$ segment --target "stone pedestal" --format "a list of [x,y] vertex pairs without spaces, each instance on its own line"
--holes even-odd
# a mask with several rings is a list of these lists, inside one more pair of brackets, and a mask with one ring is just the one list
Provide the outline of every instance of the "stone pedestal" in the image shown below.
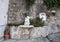
[[30,39],[30,37],[31,31],[34,26],[30,25],[30,26],[21,25],[20,27],[22,28],[22,32],[21,37],[23,39]]
[[30,39],[30,36],[32,29],[34,26],[30,26],[32,25],[28,26],[21,25],[17,27],[13,26],[11,27],[10,31],[11,39],[22,39],[20,40],[26,39]]

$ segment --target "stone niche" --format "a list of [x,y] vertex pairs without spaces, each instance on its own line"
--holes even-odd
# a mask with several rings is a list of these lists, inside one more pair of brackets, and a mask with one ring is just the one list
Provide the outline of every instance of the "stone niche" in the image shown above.
[[46,13],[40,13],[39,16],[40,19],[42,19],[42,21],[46,21],[47,18]]

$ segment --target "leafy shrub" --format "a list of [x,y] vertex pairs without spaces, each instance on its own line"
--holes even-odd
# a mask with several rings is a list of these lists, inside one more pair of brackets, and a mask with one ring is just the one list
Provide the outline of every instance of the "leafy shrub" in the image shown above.
[[33,21],[34,20],[30,20],[30,25],[34,25],[35,27],[39,27],[44,26],[44,22],[42,22],[42,20],[38,17]]

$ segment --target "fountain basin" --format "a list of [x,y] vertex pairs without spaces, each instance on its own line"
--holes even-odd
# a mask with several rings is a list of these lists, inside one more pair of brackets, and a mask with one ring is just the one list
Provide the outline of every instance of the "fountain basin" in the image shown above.
[[21,25],[18,27],[29,29],[29,28],[33,28],[35,26],[31,25],[27,26],[29,25]]

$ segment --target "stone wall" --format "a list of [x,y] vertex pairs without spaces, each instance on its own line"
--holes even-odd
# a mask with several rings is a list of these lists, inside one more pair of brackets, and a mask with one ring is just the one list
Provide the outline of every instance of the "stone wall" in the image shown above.
[[[22,21],[23,21],[25,16],[23,15],[26,13],[25,0],[10,0],[9,3],[10,1],[8,12],[8,23],[18,23]],[[31,6],[29,12],[29,16],[32,16],[30,17],[35,18],[37,13],[38,16],[39,12],[40,12],[45,9],[41,8],[41,5],[39,5],[43,3],[43,1],[41,0],[35,0],[35,2],[33,6]],[[37,8],[38,8],[38,9],[37,10]]]
[[[52,26],[48,26],[38,27],[33,27],[31,30],[30,34],[29,33],[29,29],[28,31],[26,30],[28,32],[25,32],[27,35],[23,35],[24,32],[21,31],[23,31],[23,28],[18,27],[20,26],[17,27],[13,26],[9,29],[12,29],[10,30],[11,38],[14,39],[33,39],[38,38],[42,36],[43,37],[45,37],[50,34],[53,33],[59,32],[60,30],[57,26],[53,25],[54,26],[50,25]],[[28,34],[29,34],[29,35],[28,35]]]
[[[36,18],[39,14],[40,13],[45,11],[43,11],[44,10],[44,6],[42,4],[43,4],[43,1],[42,0],[35,0],[35,3],[32,5],[32,7],[31,6],[29,11],[29,16],[31,16],[32,18]],[[43,7],[42,7],[43,6]]]
[[8,23],[16,23],[22,21],[24,17],[22,14],[25,12],[25,1],[23,0],[10,0],[9,8],[8,15]]
[[58,19],[59,21],[60,19],[60,9],[57,9],[56,12],[56,16]]

